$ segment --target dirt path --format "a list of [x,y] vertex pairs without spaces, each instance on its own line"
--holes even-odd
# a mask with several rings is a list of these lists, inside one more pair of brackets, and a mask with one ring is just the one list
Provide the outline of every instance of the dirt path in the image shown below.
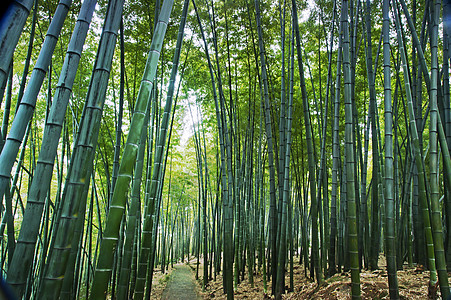
[[189,266],[183,264],[175,266],[175,270],[172,272],[171,277],[162,295],[161,299],[168,300],[194,300],[201,299],[197,292],[197,288],[194,277],[190,270]]

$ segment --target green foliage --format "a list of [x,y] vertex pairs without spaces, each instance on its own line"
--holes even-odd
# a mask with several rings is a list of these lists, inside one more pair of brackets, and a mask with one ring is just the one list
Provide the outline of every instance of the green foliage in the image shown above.
[[[323,208],[330,208],[333,159],[333,125],[335,88],[341,88],[337,99],[340,103],[338,131],[337,204],[337,260],[328,264],[348,267],[344,254],[348,246],[344,235],[349,230],[343,222],[349,213],[344,182],[345,156],[345,85],[343,78],[337,84],[337,60],[339,52],[341,2],[318,0],[298,2],[300,41],[304,66],[305,100],[302,96],[301,79],[296,60],[293,78],[293,115],[290,165],[291,205],[296,205],[293,220],[297,225],[293,233],[306,238],[298,247],[306,259],[312,240],[311,232],[320,231],[320,247],[330,247],[325,240],[330,231],[327,225],[331,212],[322,210],[312,217],[312,196],[307,191],[319,182],[308,182],[312,175],[319,179],[321,150],[324,150],[327,188],[319,193]],[[269,188],[268,135],[265,131],[262,77],[254,1],[196,1],[212,60],[216,93],[225,103],[224,113],[230,136],[232,177],[228,178],[234,194],[233,210],[234,218],[234,247],[244,253],[257,246],[245,243],[268,231]],[[208,251],[221,244],[223,225],[223,198],[229,186],[222,188],[220,136],[209,69],[197,19],[191,7],[188,16],[175,91],[178,96],[161,196],[160,227],[165,229],[166,238],[159,230],[157,242],[173,240],[175,260],[195,249],[201,234],[196,228],[202,190],[206,195]],[[403,40],[405,51],[400,52],[394,22],[390,23],[390,52],[392,103],[393,107],[394,191],[396,237],[401,245],[424,234],[414,227],[409,233],[403,231],[409,218],[420,219],[422,225],[429,211],[415,213],[411,210],[418,202],[417,172],[413,170],[413,140],[409,120],[417,117],[419,165],[423,165],[426,183],[424,196],[430,200],[430,176],[437,173],[438,185],[433,187],[441,200],[434,209],[444,224],[449,224],[448,207],[450,203],[447,188],[443,182],[447,177],[440,152],[436,165],[431,163],[430,149],[434,149],[430,138],[429,93],[424,78],[418,82],[420,59],[412,41],[412,34],[401,15],[402,25],[398,30]],[[365,26],[366,2],[351,1],[353,6],[349,11],[350,77],[353,119],[352,135],[348,142],[353,144],[357,217],[371,214],[375,210],[371,205],[384,192],[385,144],[384,88],[381,35],[382,31],[382,2],[371,2],[372,68],[375,72],[375,88],[377,127],[366,133],[369,110],[369,88],[366,53],[368,45]],[[97,146],[93,160],[95,174],[89,188],[87,216],[91,214],[92,222],[86,219],[81,240],[79,287],[78,296],[85,295],[92,279],[92,266],[95,260],[107,217],[113,170],[114,145],[121,79],[120,68],[120,50],[117,46],[114,52]],[[102,0],[98,4],[82,55],[65,119],[63,135],[58,146],[57,164],[54,168],[48,200],[48,215],[43,218],[40,238],[45,242],[36,249],[36,264],[30,278],[37,278],[34,287],[42,280],[42,262],[46,260],[48,242],[53,238],[50,228],[56,224],[64,180],[69,173],[69,167],[83,112],[108,1]],[[131,118],[136,109],[138,94],[154,32],[156,0],[125,1],[123,9],[125,72],[125,97],[120,156],[123,156],[125,142],[131,133]],[[279,131],[281,109],[282,53],[279,7],[285,5],[285,99],[289,97],[289,53],[293,23],[291,1],[260,1],[262,33],[268,80],[269,106],[276,165],[283,153],[277,153],[282,141]],[[36,163],[42,141],[45,121],[63,64],[65,52],[81,6],[80,1],[74,1],[52,58],[52,66],[38,96],[23,166],[15,169],[21,171],[13,200],[17,236],[22,220],[22,207],[26,206],[30,183],[35,173]],[[175,1],[155,78],[155,114],[149,128],[151,145],[147,146],[144,164],[152,166],[167,94],[183,1]],[[11,116],[7,121],[10,129],[16,107],[20,83],[24,68],[31,27],[30,16],[14,53]],[[432,67],[429,18],[422,17],[432,15],[421,1],[408,4],[418,36],[421,40],[427,68]],[[53,0],[39,0],[37,28],[31,55],[30,71],[35,63],[57,3]],[[445,112],[446,87],[443,61],[445,40],[438,36],[438,103],[448,141],[451,130]],[[202,161],[208,172],[207,185],[200,181],[194,131],[199,135],[200,146],[205,156]],[[140,197],[141,214],[146,206],[146,184],[150,185],[152,168],[144,168]],[[327,100],[329,107],[325,132],[325,149],[320,148]],[[412,91],[412,103],[416,115],[408,115],[407,89]],[[367,267],[368,249],[358,249],[362,252],[360,265]],[[309,108],[309,124],[305,122],[303,100]],[[367,195],[365,215],[360,212],[363,195]],[[7,249],[7,234],[0,242],[0,249]],[[451,246],[451,236],[445,227],[444,239]],[[189,238],[180,237],[182,221]],[[373,174],[373,163],[376,159],[381,169]],[[219,95],[219,71],[221,76],[223,95]],[[402,65],[401,53],[406,55],[406,70]],[[218,219],[213,222],[217,202],[219,209]],[[377,142],[379,157],[372,157]],[[374,223],[372,228],[379,232],[381,224]],[[242,215],[245,223],[253,225],[241,227],[240,223]],[[371,185],[371,178],[377,179],[379,186]],[[359,240],[363,231],[371,228],[358,228]],[[6,270],[9,262],[6,258],[1,266]],[[307,129],[312,135],[312,141],[307,141]],[[418,258],[420,249],[415,249],[413,257]],[[263,235],[262,244],[268,244],[267,236]],[[319,258],[325,266],[328,256]],[[364,148],[366,134],[369,139],[368,147]],[[368,160],[364,171],[363,159],[366,155]],[[366,186],[360,183],[366,173]],[[166,282],[169,277],[164,276],[160,283]],[[5,111],[0,108],[0,120]],[[328,53],[332,41],[332,53]]]

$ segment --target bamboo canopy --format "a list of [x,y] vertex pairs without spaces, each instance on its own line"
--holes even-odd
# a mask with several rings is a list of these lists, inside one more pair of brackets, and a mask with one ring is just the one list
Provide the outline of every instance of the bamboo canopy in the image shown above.
[[[449,70],[451,54],[451,4],[437,0],[246,1],[98,0],[12,0],[3,12],[0,24],[0,186],[0,263],[5,295],[21,299],[151,299],[167,278],[165,274],[177,263],[189,263],[204,293],[212,296],[219,291],[232,300],[246,284],[261,297],[299,297],[308,286],[298,278],[308,278],[319,290],[349,270],[349,296],[353,299],[369,298],[366,273],[386,272],[383,286],[391,300],[413,295],[403,288],[404,270],[429,271],[420,276],[426,288],[421,296],[446,299],[450,295],[449,276],[451,269],[451,107]],[[222,288],[211,291],[217,280]]]

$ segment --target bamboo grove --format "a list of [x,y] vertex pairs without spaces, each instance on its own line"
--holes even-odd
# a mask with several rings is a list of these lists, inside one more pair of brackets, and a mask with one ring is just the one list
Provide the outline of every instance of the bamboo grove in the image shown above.
[[2,120],[0,139],[0,195],[2,200],[0,231],[0,263],[2,274],[18,299],[151,299],[153,275],[178,262],[195,261],[196,276],[205,288],[211,280],[222,280],[227,299],[234,299],[234,291],[243,280],[253,285],[255,275],[263,276],[264,290],[281,300],[283,294],[294,289],[293,268],[301,263],[306,276],[320,284],[338,272],[350,272],[352,299],[361,298],[360,270],[387,268],[390,299],[400,299],[397,270],[416,264],[429,270],[429,295],[445,298],[450,294],[448,273],[451,269],[451,114],[449,66],[451,55],[451,4],[437,0],[400,0],[268,1],[264,0],[188,1],[60,0],[13,0],[0,22],[0,113]]

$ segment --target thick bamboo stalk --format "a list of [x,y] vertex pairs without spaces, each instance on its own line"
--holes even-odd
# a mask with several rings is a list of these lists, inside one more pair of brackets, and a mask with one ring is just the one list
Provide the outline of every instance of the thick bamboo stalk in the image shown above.
[[385,228],[387,267],[390,299],[399,299],[399,293],[397,275],[396,253],[395,244],[395,197],[394,188],[393,143],[393,115],[392,106],[391,83],[390,48],[389,28],[390,24],[389,13],[389,0],[384,0],[383,5],[383,49],[384,81],[385,124],[385,219],[386,217]]
[[[72,0],[61,0],[58,5],[55,11],[55,15],[50,24],[43,44],[28,84],[23,97],[18,105],[15,116],[11,128],[0,156],[0,198],[2,198],[9,183],[10,173],[16,158],[28,124],[33,114],[36,105],[37,97],[43,82],[51,61],[52,54],[54,50],[65,19],[72,3]],[[7,61],[6,70],[10,64],[10,60]]]
[[6,10],[0,23],[0,83],[1,91],[0,98],[3,98],[3,93],[8,77],[9,69],[12,59],[14,51],[31,10],[34,0],[16,0],[11,2],[9,6]]
[[135,164],[139,147],[138,144],[140,139],[147,108],[152,99],[152,92],[161,50],[169,19],[173,4],[173,0],[165,0],[163,5],[155,31],[150,49],[137,100],[135,105],[129,132],[120,165],[117,179],[112,198],[100,247],[98,259],[93,281],[93,288],[90,297],[92,299],[98,299],[105,298],[107,293],[108,283],[111,276],[113,263],[113,253],[118,241],[119,229],[125,209],[131,177]]
[[82,50],[96,2],[96,0],[84,1],[69,45],[61,74],[45,128],[34,177],[32,181],[22,222],[21,230],[18,239],[17,252],[11,263],[8,273],[8,282],[15,288],[18,295],[22,295],[24,291],[28,273],[31,265],[44,204],[50,185],[54,163],[60,138],[64,120],[66,108],[68,104]]
[[438,31],[441,1],[437,0],[433,4],[432,30],[430,35],[431,43],[431,87],[429,93],[430,119],[429,136],[430,159],[429,157],[431,198],[430,199],[431,221],[434,244],[434,248],[436,260],[436,265],[442,298],[447,298],[450,293],[444,248],[441,209],[439,202],[438,166],[439,162],[437,143],[438,145],[438,106],[437,101],[439,73],[438,66]]
[[427,198],[425,186],[425,178],[422,155],[420,151],[420,144],[415,116],[414,108],[411,90],[409,74],[403,40],[400,33],[400,24],[399,15],[395,14],[395,23],[397,30],[397,37],[402,64],[407,103],[411,144],[416,166],[418,171],[419,206],[422,212],[427,249],[427,256],[430,275],[430,285],[431,287],[435,285],[437,281],[437,275],[435,263],[434,245],[432,235],[429,211],[427,202]]
[[353,299],[360,299],[360,270],[358,252],[356,213],[355,187],[354,176],[355,161],[353,148],[352,133],[353,119],[351,93],[351,72],[350,68],[349,35],[348,10],[348,1],[344,0],[342,3],[342,18],[341,18],[343,34],[343,63],[344,85],[345,119],[345,135],[346,169],[347,213],[348,235],[348,246],[351,274],[351,295]]
[[100,123],[104,105],[106,92],[118,30],[122,13],[123,0],[109,2],[108,9],[97,54],[97,58],[91,78],[90,85],[86,99],[86,103],[73,150],[67,177],[61,201],[61,212],[54,229],[53,234],[55,241],[50,249],[48,260],[48,267],[45,274],[45,279],[41,286],[39,294],[41,299],[58,298],[59,294],[69,255],[72,247],[78,247],[78,242],[72,243],[76,220],[80,215],[80,211],[85,211],[82,207],[86,205],[86,201],[89,183],[93,169],[94,153],[97,146],[97,142],[100,129]]

